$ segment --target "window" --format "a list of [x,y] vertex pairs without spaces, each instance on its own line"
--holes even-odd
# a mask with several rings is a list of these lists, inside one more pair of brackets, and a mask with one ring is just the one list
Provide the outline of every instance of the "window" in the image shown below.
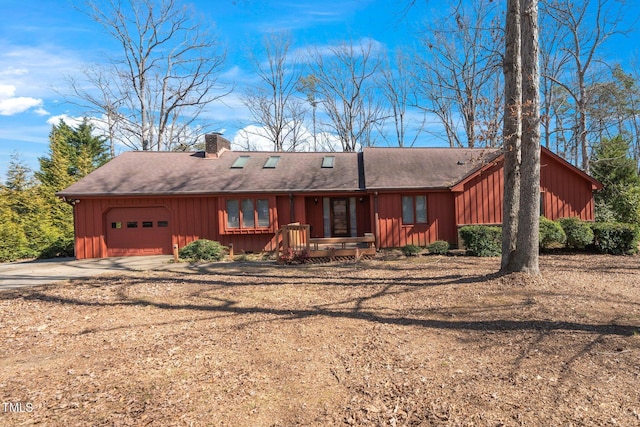
[[257,207],[258,227],[270,227],[269,214],[269,204],[267,199],[257,199]]
[[157,223],[157,227],[162,227],[160,228],[168,227],[168,221],[158,221]]
[[335,156],[325,156],[324,158],[323,156],[322,166],[320,167],[325,168],[333,168],[334,166],[335,160]]
[[121,229],[122,227],[122,222],[112,222],[111,224],[111,228],[114,229]]
[[280,159],[280,156],[270,156],[263,166],[265,168],[276,168],[276,166],[278,163]]
[[422,224],[427,223],[427,205],[426,196],[422,195],[418,196],[402,196],[402,220],[403,224]]
[[253,199],[242,199],[242,228],[255,228],[255,215],[254,204]]
[[226,228],[239,230],[269,228],[271,225],[270,218],[269,203],[269,199],[259,199],[247,198],[245,199],[230,199],[226,201],[226,207],[227,221]]
[[239,228],[240,224],[239,215],[239,200],[227,200],[227,225],[228,228]]
[[145,228],[152,228],[153,226],[153,222],[151,221],[143,221],[142,223],[142,227]]
[[251,156],[239,156],[234,162],[231,167],[232,168],[236,169],[240,169],[244,168],[250,157]]
[[138,223],[136,222],[127,222],[127,228],[136,228],[138,227]]

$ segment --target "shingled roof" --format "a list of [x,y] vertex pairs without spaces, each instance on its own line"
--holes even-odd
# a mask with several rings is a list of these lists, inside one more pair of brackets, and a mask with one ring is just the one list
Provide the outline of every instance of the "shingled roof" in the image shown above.
[[364,148],[364,169],[366,188],[370,190],[401,189],[448,189],[498,157],[501,153],[499,149],[491,148],[474,149],[470,148]]
[[[187,195],[250,192],[269,192],[352,191],[363,190],[362,153],[242,152],[226,151],[217,158],[207,158],[204,153],[164,152],[146,152],[134,151],[124,153],[57,194],[62,197],[160,195]],[[266,161],[275,155],[280,157],[274,168],[265,168]],[[249,156],[243,168],[231,166],[242,156]],[[335,157],[333,167],[322,167],[324,157]]]
[[[450,188],[498,157],[501,151],[495,149],[440,148],[365,148],[363,153],[241,152],[225,151],[217,158],[206,157],[204,153],[164,152],[125,152],[58,194],[63,197],[159,195],[187,195],[249,192],[258,193],[307,192],[412,189],[446,189]],[[271,157],[280,157],[273,167],[264,167]],[[323,167],[324,158],[334,157],[332,167]]]

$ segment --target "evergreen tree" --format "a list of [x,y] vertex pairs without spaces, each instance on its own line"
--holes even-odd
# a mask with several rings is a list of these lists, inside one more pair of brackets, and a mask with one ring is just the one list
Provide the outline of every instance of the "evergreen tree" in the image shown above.
[[0,261],[6,261],[34,257],[46,258],[63,255],[73,255],[73,208],[54,195],[56,192],[62,190],[104,163],[108,160],[108,149],[103,138],[92,136],[93,126],[86,119],[76,128],[70,127],[63,121],[53,127],[49,137],[50,142],[48,156],[39,158],[40,167],[34,178],[29,168],[25,166],[17,154],[13,154],[7,175],[5,184],[0,186]]
[[39,187],[33,179],[30,169],[24,165],[18,154],[13,154],[10,163],[5,184],[0,190],[0,247],[0,260],[7,261],[38,256],[42,248],[49,245],[56,239],[59,232],[53,228],[50,222],[49,206],[42,196]]
[[640,180],[635,161],[630,155],[630,142],[620,135],[610,139],[605,139],[595,148],[591,166],[591,171],[594,177],[604,184],[604,188],[595,194],[597,220],[613,220],[632,223],[640,223],[639,203],[640,187]]

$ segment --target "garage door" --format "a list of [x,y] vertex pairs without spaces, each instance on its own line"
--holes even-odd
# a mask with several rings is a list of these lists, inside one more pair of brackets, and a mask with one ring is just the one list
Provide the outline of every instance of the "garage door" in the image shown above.
[[161,207],[131,207],[127,208],[115,208],[109,211],[106,216],[106,223],[107,229],[106,234],[107,256],[152,255],[171,254],[171,239],[170,214],[167,208]]

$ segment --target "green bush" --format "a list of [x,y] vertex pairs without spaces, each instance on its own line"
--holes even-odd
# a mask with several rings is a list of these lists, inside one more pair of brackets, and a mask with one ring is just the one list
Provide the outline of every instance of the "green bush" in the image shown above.
[[640,228],[634,225],[622,223],[607,222],[609,223],[595,223],[591,225],[594,236],[594,247],[598,252],[603,253],[617,255],[634,254],[638,252],[638,245],[640,242]]
[[74,256],[74,239],[67,237],[60,237],[48,246],[42,250],[38,257],[40,259],[45,259],[61,257],[70,257]]
[[195,261],[220,261],[225,257],[226,248],[218,242],[205,239],[202,239],[191,242],[179,251],[179,258]]
[[406,256],[412,256],[416,255],[422,251],[422,248],[416,245],[410,244],[408,244],[401,248],[402,253]]
[[566,240],[566,235],[563,229],[559,223],[550,220],[543,216],[540,217],[539,234],[539,247],[542,249],[548,249],[552,247],[559,247],[565,244]]
[[584,249],[588,245],[592,243],[594,238],[593,232],[589,224],[580,220],[578,217],[571,217],[569,218],[560,218],[558,221],[566,235],[566,246],[570,248]]
[[24,258],[32,257],[33,253],[29,250],[28,243],[28,239],[25,234],[23,229],[18,223],[18,215],[7,209],[0,209],[0,262],[13,261]]
[[441,240],[437,240],[428,245],[427,248],[430,254],[435,254],[444,255],[448,253],[449,249],[449,243],[446,241]]
[[485,257],[498,256],[501,252],[501,241],[502,235],[501,228],[493,226],[474,225],[461,227],[459,232],[465,246],[467,255]]

